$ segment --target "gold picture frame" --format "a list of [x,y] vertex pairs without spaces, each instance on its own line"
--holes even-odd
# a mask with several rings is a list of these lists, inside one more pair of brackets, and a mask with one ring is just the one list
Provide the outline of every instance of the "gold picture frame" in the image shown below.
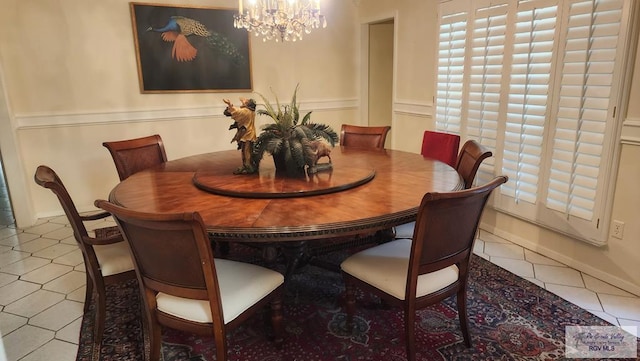
[[233,25],[233,17],[237,10],[231,9],[200,7],[190,7],[178,5],[139,3],[131,2],[130,6],[133,28],[140,89],[142,93],[193,92],[249,92],[253,90],[252,82],[249,33],[243,29],[236,29]]

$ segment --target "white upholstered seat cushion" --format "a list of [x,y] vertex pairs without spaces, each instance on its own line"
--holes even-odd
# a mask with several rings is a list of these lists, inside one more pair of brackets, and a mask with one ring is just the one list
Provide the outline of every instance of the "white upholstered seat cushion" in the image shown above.
[[[341,267],[343,271],[401,300],[405,300],[406,283],[412,239],[399,239],[364,250],[353,255],[342,262]],[[455,282],[458,278],[458,267],[453,265],[443,269],[419,276],[417,283],[417,298],[439,290]]]
[[[221,259],[215,259],[215,266],[219,285],[225,324],[229,323],[242,313],[274,290],[284,282],[284,275],[272,270],[251,264]],[[209,300],[197,300],[178,297],[159,292],[156,297],[158,310],[180,318],[202,323],[212,323],[212,318]]]
[[398,239],[412,239],[413,237],[415,225],[415,221],[413,222],[407,223],[396,226],[394,230],[395,232],[395,238]]
[[134,266],[129,247],[127,242],[124,241],[105,245],[98,245],[92,246],[101,269],[102,276],[104,277],[134,270]]

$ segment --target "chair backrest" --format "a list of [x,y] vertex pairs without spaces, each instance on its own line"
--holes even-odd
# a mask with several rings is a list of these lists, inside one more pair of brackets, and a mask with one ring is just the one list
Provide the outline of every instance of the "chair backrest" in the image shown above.
[[344,146],[361,148],[384,149],[387,134],[390,130],[390,126],[373,126],[369,127],[365,126],[359,126],[343,124],[341,128],[340,145]]
[[155,214],[138,212],[118,206],[105,200],[96,200],[95,205],[112,214],[131,250],[138,280],[143,289],[154,294],[160,292],[179,297],[203,300],[209,300],[214,324],[224,324],[220,295],[213,254],[205,226],[198,212]]
[[493,190],[508,180],[507,176],[499,176],[483,186],[466,190],[444,193],[425,193],[419,208],[414,233],[409,271],[410,280],[415,285],[418,275],[431,272],[457,264],[462,279],[466,279],[466,268],[469,261],[481,215],[488,198]]
[[455,168],[460,175],[464,179],[465,189],[471,188],[480,165],[484,159],[492,156],[492,152],[488,150],[476,141],[474,140],[468,140],[463,146],[459,154]]
[[75,237],[81,248],[85,247],[82,237],[88,236],[86,228],[81,218],[73,201],[63,183],[54,170],[49,167],[44,165],[38,166],[34,175],[34,179],[37,184],[52,191],[57,197],[67,217],[74,232]]
[[458,156],[458,151],[460,143],[460,136],[455,134],[431,131],[424,131],[421,152],[423,156],[441,161],[453,167],[455,167]]
[[105,142],[101,144],[108,149],[114,161],[119,177],[121,181],[127,178],[131,175],[147,168],[166,162],[167,158],[163,142],[160,136],[156,134],[151,136],[119,141]]

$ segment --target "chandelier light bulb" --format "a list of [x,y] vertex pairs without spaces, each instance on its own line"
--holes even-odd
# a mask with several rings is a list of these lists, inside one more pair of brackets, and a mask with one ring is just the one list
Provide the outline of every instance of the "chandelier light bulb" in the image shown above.
[[[257,36],[261,35],[264,41],[274,39],[278,42],[281,41],[294,41],[301,40],[304,34],[310,34],[313,28],[319,28],[321,23],[323,28],[327,26],[326,18],[320,12],[320,0],[239,0],[238,9],[238,14],[234,16],[234,27],[239,28],[243,28],[250,32],[254,32]],[[247,1],[246,7],[243,2]]]

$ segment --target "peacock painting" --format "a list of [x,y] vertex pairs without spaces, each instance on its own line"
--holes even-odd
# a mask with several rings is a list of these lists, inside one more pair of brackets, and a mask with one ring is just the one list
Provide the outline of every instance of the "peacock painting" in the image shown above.
[[247,32],[233,27],[233,9],[194,8],[131,3],[141,88],[143,92],[188,91],[252,91],[249,51],[249,37]]
[[227,38],[223,35],[209,30],[199,21],[182,16],[171,16],[166,25],[160,28],[149,27],[146,31],[160,32],[163,40],[174,43],[172,50],[172,57],[178,61],[191,61],[196,58],[198,50],[189,42],[188,37],[200,37],[206,40],[207,45],[214,51],[233,60],[236,63],[240,64],[246,61],[235,45]]

